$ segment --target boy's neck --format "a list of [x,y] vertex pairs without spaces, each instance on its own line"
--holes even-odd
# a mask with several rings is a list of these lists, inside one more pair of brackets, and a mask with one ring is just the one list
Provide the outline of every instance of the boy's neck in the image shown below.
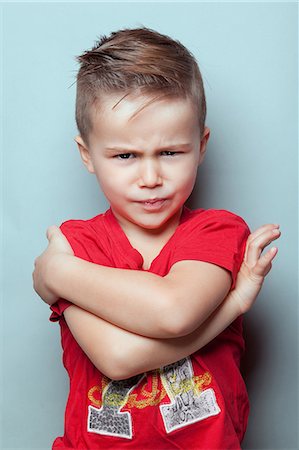
[[174,233],[180,222],[181,215],[183,210],[182,208],[161,227],[158,229],[147,229],[123,220],[114,213],[116,218],[131,244],[142,255],[145,262],[144,266],[149,266],[151,261],[156,257]]

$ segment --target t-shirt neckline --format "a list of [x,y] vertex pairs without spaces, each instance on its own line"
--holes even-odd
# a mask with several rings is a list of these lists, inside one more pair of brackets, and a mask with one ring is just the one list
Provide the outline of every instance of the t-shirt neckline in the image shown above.
[[109,225],[112,229],[112,237],[115,242],[122,250],[126,258],[130,258],[137,266],[136,268],[143,271],[148,272],[152,271],[153,266],[156,261],[167,248],[170,243],[176,235],[180,227],[186,220],[192,211],[184,205],[182,211],[178,225],[174,232],[163,246],[160,251],[151,262],[150,266],[146,269],[143,268],[144,260],[142,255],[137,249],[133,247],[127,236],[114,214],[111,207],[106,211],[105,216],[109,221]]

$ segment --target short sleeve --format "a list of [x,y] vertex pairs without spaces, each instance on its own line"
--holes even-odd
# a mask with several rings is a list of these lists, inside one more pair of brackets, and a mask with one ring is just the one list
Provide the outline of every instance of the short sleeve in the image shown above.
[[[81,236],[84,235],[85,228],[84,221],[76,220],[70,220],[61,224],[60,229],[67,239],[72,248],[73,251],[76,256],[86,259],[88,259],[85,248],[81,241],[82,241]],[[72,303],[67,300],[61,298],[54,304],[50,308],[52,312],[50,317],[50,321],[55,322],[59,321],[62,316],[64,312]]]
[[191,211],[191,216],[183,225],[174,249],[172,259],[172,264],[182,260],[195,260],[202,261],[214,264],[224,268],[230,272],[232,277],[232,284],[231,289],[234,288],[237,275],[243,259],[247,238],[250,233],[248,226],[242,218],[228,211],[222,210],[198,210],[196,211]]
[[72,303],[64,299],[59,299],[57,302],[50,307],[52,313],[50,317],[50,321],[55,322],[59,321],[62,316],[64,312],[68,307],[72,305]]
[[[109,237],[103,225],[104,214],[99,215],[87,220],[69,220],[62,223],[60,227],[62,232],[67,239],[76,257],[83,259],[87,261],[108,266],[113,266],[113,263],[111,259],[111,247]],[[72,303],[64,299],[59,299],[55,304],[51,306],[52,313],[49,319],[54,322],[59,320],[62,316],[64,312]]]

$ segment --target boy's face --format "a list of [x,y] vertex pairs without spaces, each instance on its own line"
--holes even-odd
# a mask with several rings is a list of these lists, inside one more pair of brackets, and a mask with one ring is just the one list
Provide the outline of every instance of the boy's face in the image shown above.
[[133,117],[134,113],[148,101],[151,97],[125,97],[114,109],[113,107],[123,96],[115,94],[106,96],[101,103],[101,111],[92,111],[93,129],[89,136],[89,146],[85,145],[80,135],[76,138],[83,162],[91,173],[95,173],[102,190],[110,204],[115,216],[127,233],[137,228],[156,233],[168,226],[178,224],[182,208],[191,193],[195,183],[198,167],[203,159],[209,134],[207,127],[201,140],[197,115],[191,101],[183,99],[166,99],[153,102]]

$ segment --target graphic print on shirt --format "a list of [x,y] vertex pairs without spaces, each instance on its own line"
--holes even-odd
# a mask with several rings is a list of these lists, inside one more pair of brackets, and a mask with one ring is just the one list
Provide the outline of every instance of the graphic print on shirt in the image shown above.
[[162,382],[167,392],[168,396],[171,400],[170,404],[160,406],[161,413],[167,433],[186,426],[209,417],[219,414],[220,410],[216,400],[214,390],[210,388],[205,390],[200,393],[193,379],[194,374],[192,364],[189,358],[185,358],[177,362],[164,367],[161,371]]
[[[88,397],[99,408],[89,405],[88,426],[89,432],[130,439],[133,437],[133,427],[131,415],[128,411],[121,412],[122,407],[142,409],[146,407],[160,404],[160,411],[166,432],[168,433],[191,424],[220,413],[220,411],[213,388],[203,389],[204,386],[210,386],[212,378],[208,371],[202,375],[195,376],[190,358],[188,357],[150,373],[151,379],[151,392],[145,389],[147,382],[138,389],[138,395],[132,392],[145,376],[144,373],[126,380],[114,381],[106,379],[107,384],[101,387],[95,386],[89,390]],[[97,400],[94,396],[96,392],[102,392],[102,398]],[[158,389],[158,378],[159,374],[162,384]],[[161,404],[162,400],[166,401],[168,395],[168,403]]]
[[106,387],[103,392],[103,403],[101,408],[99,409],[89,406],[88,431],[106,435],[121,437],[131,439],[132,437],[132,420],[129,412],[120,412],[120,410],[126,403],[129,394],[138,383],[144,375],[142,374],[125,380],[111,381]]

